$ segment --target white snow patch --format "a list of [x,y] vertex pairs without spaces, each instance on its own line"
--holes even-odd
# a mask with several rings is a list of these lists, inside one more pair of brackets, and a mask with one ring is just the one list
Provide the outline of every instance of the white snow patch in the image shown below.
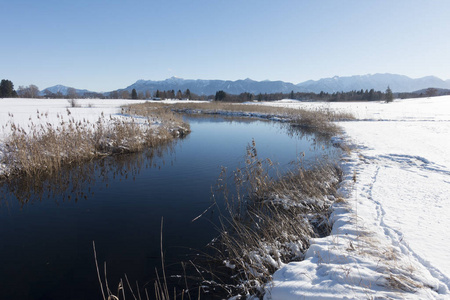
[[[441,97],[397,100],[389,104],[380,102],[330,103],[305,103],[269,102],[264,105],[316,109],[320,108],[352,112],[358,121],[340,123],[346,133],[344,138],[355,146],[352,154],[344,158],[342,165],[345,172],[345,178],[340,191],[349,202],[336,204],[332,215],[333,231],[329,237],[314,240],[306,254],[305,261],[286,264],[274,274],[272,285],[266,289],[265,299],[450,299],[450,241],[447,236],[450,225],[450,136],[450,95]],[[352,182],[355,173],[357,182]]]

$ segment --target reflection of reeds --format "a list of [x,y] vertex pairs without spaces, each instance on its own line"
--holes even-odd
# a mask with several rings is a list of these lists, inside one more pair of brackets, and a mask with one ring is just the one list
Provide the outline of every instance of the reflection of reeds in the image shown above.
[[54,125],[45,120],[48,116],[38,112],[38,119],[42,119],[41,124],[30,123],[27,130],[10,121],[7,126],[10,130],[4,144],[2,163],[8,167],[8,175],[20,175],[35,176],[41,173],[52,174],[60,170],[62,166],[90,160],[97,157],[119,153],[130,153],[140,151],[145,148],[157,146],[163,144],[177,136],[182,136],[190,131],[188,126],[182,126],[174,127],[172,118],[164,114],[157,116],[159,125],[154,125],[155,121],[149,118],[107,118],[102,114],[98,121],[93,123],[85,120],[77,122],[71,115],[70,110],[67,110],[67,116],[57,115],[60,124]]
[[137,174],[139,174],[142,168],[149,168],[159,166],[161,162],[155,158],[160,158],[166,153],[173,151],[173,146],[177,140],[169,140],[164,144],[146,149],[141,153],[133,153],[103,157],[100,159],[96,159],[80,164],[75,164],[62,166],[58,171],[51,174],[43,172],[30,176],[25,174],[21,176],[11,176],[0,182],[0,192],[1,206],[3,202],[18,201],[22,206],[30,202],[42,201],[45,198],[51,198],[57,201],[63,201],[70,200],[75,202],[82,199],[87,199],[94,192],[90,189],[99,181],[107,186],[112,179],[127,179],[134,180]]

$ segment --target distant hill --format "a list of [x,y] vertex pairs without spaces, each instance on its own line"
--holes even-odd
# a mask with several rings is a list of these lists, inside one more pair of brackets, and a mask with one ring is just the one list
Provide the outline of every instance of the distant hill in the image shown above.
[[245,92],[257,94],[260,93],[277,93],[279,92],[288,93],[292,91],[300,91],[298,87],[294,84],[281,81],[256,81],[249,79],[233,81],[215,80],[203,80],[199,79],[195,80],[186,80],[181,78],[174,77],[161,81],[139,80],[135,83],[118,91],[127,90],[131,92],[134,88],[138,92],[144,92],[148,90],[154,92],[157,90],[175,90],[175,92],[179,90],[184,92],[187,88],[193,93],[203,95],[212,95],[221,90],[231,94],[239,94]]
[[322,79],[315,81],[310,80],[296,85],[304,91],[319,93],[322,91],[330,93],[343,91],[344,92],[355,90],[360,90],[373,89],[377,91],[385,91],[388,85],[393,92],[411,92],[432,87],[433,88],[450,88],[450,80],[445,81],[434,76],[430,76],[414,79],[403,75],[391,74],[375,74],[371,75],[361,75],[345,77],[336,76],[331,78]]
[[[133,88],[138,92],[144,92],[149,91],[153,94],[157,90],[173,90],[176,92],[180,89],[183,93],[187,88],[193,93],[200,95],[214,95],[217,91],[222,90],[230,94],[240,94],[246,92],[255,94],[274,93],[307,92],[320,93],[321,91],[329,93],[365,90],[385,91],[389,85],[393,92],[413,92],[429,88],[444,89],[450,89],[450,80],[445,81],[434,76],[430,76],[414,79],[403,75],[391,74],[369,74],[344,77],[337,76],[330,78],[324,78],[316,81],[311,80],[296,84],[280,81],[256,81],[249,79],[232,81],[226,80],[217,80],[185,79],[174,77],[164,80],[159,81],[145,80],[138,80],[133,84],[125,88],[116,90],[120,92],[124,90],[131,92]],[[45,94],[45,90],[55,94],[61,92],[65,97],[68,87],[60,85],[47,88],[40,93]],[[92,94],[95,95],[95,92],[84,90],[76,89],[77,94],[81,96]],[[108,92],[103,94],[107,96],[112,92]]]
[[430,95],[435,96],[450,95],[450,89],[431,88],[426,88],[428,89],[423,89],[412,92],[414,94],[421,95],[421,94],[426,96]]
[[445,81],[433,76],[429,76],[417,79],[413,79],[403,75],[389,74],[374,74],[372,75],[361,75],[346,77],[341,77],[337,76],[330,78],[326,78],[315,81],[312,80],[296,84],[280,81],[256,81],[249,79],[232,81],[214,80],[189,80],[173,77],[162,81],[140,80],[133,84],[121,90],[127,90],[131,92],[133,88],[140,92],[162,90],[179,90],[184,91],[187,89],[194,93],[202,95],[211,95],[220,90],[224,91],[231,94],[239,94],[245,92],[249,92],[254,94],[267,93],[309,92],[320,93],[321,91],[330,93],[337,92],[346,92],[354,90],[367,90],[373,89],[377,91],[385,91],[389,85],[393,92],[411,92],[431,87],[436,88],[450,88],[450,80]]
[[[56,86],[49,87],[41,91],[41,95],[45,95],[47,91],[48,92],[55,94],[61,93],[63,96],[67,96],[67,92],[70,87],[69,87],[62,85],[54,85]],[[85,95],[85,94],[89,94],[94,93],[85,89],[75,89],[76,93],[81,97]]]

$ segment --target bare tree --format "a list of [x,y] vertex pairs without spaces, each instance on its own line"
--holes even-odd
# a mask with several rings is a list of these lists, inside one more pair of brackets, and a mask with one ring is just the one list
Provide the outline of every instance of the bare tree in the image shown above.
[[130,98],[130,94],[129,91],[125,90],[121,92],[121,98],[124,99],[128,99]]
[[110,98],[113,99],[117,99],[119,98],[119,94],[118,91],[112,91],[110,94]]
[[38,98],[40,93],[40,92],[39,88],[35,85],[31,84],[33,85],[27,86],[29,87],[20,86],[17,92],[19,97],[24,98]]
[[28,97],[27,95],[28,91],[27,87],[21,86],[19,86],[17,91],[18,97],[22,98],[26,98]]
[[67,90],[67,97],[71,99],[75,99],[78,98],[78,95],[75,88],[71,87],[70,86]]
[[49,90],[45,89],[47,90],[44,90],[44,97],[47,98],[56,98],[56,95]]

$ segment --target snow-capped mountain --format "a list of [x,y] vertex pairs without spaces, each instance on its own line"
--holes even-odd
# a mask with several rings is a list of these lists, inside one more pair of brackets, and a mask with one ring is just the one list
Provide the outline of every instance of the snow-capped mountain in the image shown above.
[[429,76],[421,78],[415,79],[402,75],[390,74],[375,74],[371,75],[361,75],[345,77],[336,76],[331,78],[326,78],[315,81],[311,80],[297,84],[280,81],[256,81],[249,79],[232,81],[214,80],[187,80],[180,78],[174,77],[161,81],[140,80],[122,90],[126,90],[130,91],[134,88],[138,91],[146,91],[167,90],[184,91],[189,88],[192,93],[211,95],[220,90],[224,91],[231,94],[239,94],[245,92],[249,92],[254,94],[265,93],[269,93],[309,92],[320,93],[321,91],[330,93],[337,92],[346,92],[354,90],[367,90],[373,89],[377,91],[385,91],[389,85],[394,92],[411,92],[431,87],[436,88],[450,88],[450,80],[445,81],[433,76]]
[[[62,85],[54,85],[56,86],[49,87],[41,91],[41,94],[44,95],[48,92],[53,93],[51,94],[56,94],[60,93],[64,96],[66,96],[68,92],[69,87]],[[87,93],[92,93],[92,92],[85,89],[75,89],[76,93],[80,96],[82,96]]]
[[435,88],[450,88],[450,80],[445,81],[433,76],[429,76],[415,79],[402,75],[392,74],[374,74],[372,75],[361,75],[345,77],[336,76],[331,78],[326,78],[315,81],[312,80],[297,84],[298,87],[305,91],[319,93],[322,91],[331,93],[335,92],[372,89],[379,91],[385,91],[388,86],[395,92],[411,92],[432,87]]
[[293,90],[298,91],[300,89],[293,84],[281,81],[256,81],[248,79],[232,81],[216,80],[203,80],[199,79],[195,80],[190,79],[186,80],[181,78],[173,77],[162,81],[140,80],[122,90],[126,90],[130,91],[134,89],[139,92],[144,92],[148,90],[152,92],[165,90],[185,91],[187,88],[193,93],[204,95],[212,95],[221,90],[231,94],[239,94],[244,92],[248,92],[256,94],[261,93],[275,93],[280,92],[287,93]]
[[[434,76],[430,76],[414,79],[403,75],[391,74],[369,74],[344,77],[337,76],[330,78],[324,78],[316,81],[311,80],[296,84],[280,81],[255,81],[248,78],[246,79],[233,81],[227,80],[218,80],[184,79],[176,77],[172,77],[161,81],[143,80],[138,80],[133,84],[125,88],[116,90],[119,91],[128,90],[130,93],[134,88],[138,92],[143,92],[150,91],[152,94],[158,90],[162,91],[165,90],[184,91],[188,89],[193,93],[200,95],[214,95],[217,91],[221,90],[231,94],[238,94],[246,92],[255,94],[274,93],[309,92],[320,93],[321,91],[330,93],[337,92],[346,92],[354,90],[368,90],[373,89],[377,91],[385,91],[389,85],[393,92],[412,92],[429,88],[446,89],[450,89],[450,80],[445,81]],[[57,85],[43,90],[41,93],[45,96],[45,90],[55,94],[60,92],[64,95],[67,95],[68,86]],[[81,96],[85,94],[94,92],[86,90],[82,90],[76,89],[77,94]],[[108,96],[110,92],[103,94]]]

